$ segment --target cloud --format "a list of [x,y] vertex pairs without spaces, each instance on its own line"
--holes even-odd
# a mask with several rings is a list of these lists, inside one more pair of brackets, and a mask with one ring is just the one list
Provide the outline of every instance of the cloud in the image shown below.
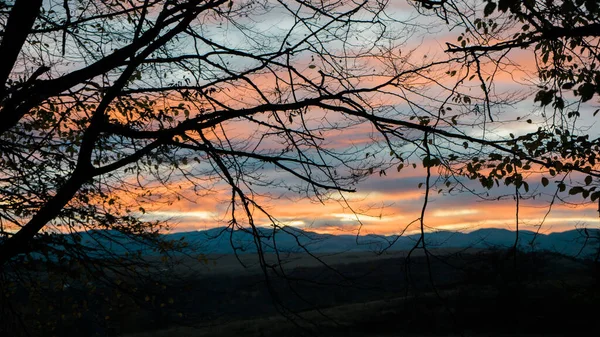
[[140,217],[144,220],[167,220],[172,219],[177,220],[182,218],[194,220],[212,220],[216,218],[216,213],[207,211],[152,211],[148,212]]
[[358,214],[348,213],[338,213],[330,215],[336,219],[340,222],[356,222],[354,223],[362,222],[366,222],[370,223],[377,222],[392,222],[405,218],[401,215],[391,216],[374,216]]
[[479,214],[480,212],[479,210],[473,209],[454,209],[452,210],[437,210],[432,212],[432,216],[437,217],[451,217],[468,215]]

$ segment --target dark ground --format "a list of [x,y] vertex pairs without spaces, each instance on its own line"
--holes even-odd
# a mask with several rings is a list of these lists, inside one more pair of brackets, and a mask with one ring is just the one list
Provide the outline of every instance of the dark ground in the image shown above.
[[[78,335],[177,336],[412,336],[447,335],[501,336],[569,335],[597,330],[598,306],[600,299],[597,264],[550,253],[520,253],[515,257],[513,253],[502,250],[474,250],[463,252],[439,250],[428,258],[421,253],[407,260],[405,251],[379,256],[366,253],[348,253],[324,257],[326,265],[302,255],[288,256],[284,269],[275,265],[273,256],[269,256],[266,276],[256,264],[244,270],[232,257],[223,256],[207,264],[188,261],[183,265],[149,274],[143,280],[125,281],[116,289],[99,283],[92,292],[75,284],[70,288],[47,293],[46,297],[29,303],[27,319],[39,321],[41,317],[33,315],[37,308],[52,305],[61,309],[47,312],[47,320],[55,323],[51,328],[35,327],[32,322],[30,331],[35,335],[54,336]],[[72,303],[79,302],[83,297],[87,306],[74,309]],[[251,264],[256,257],[246,255],[245,262]]]

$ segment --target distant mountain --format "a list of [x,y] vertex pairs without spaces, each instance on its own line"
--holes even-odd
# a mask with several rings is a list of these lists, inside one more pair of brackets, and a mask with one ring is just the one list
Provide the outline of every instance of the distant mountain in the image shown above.
[[[246,230],[233,230],[223,227],[200,231],[175,233],[163,235],[163,239],[188,243],[189,247],[182,251],[209,254],[257,253],[257,242],[264,252],[296,252],[327,253],[356,251],[410,250],[419,239],[419,235],[391,236],[367,235],[363,236],[320,234],[291,227],[286,227],[276,230],[265,228],[257,228],[256,233]],[[523,250],[541,250],[552,251],[571,256],[590,257],[597,253],[600,243],[600,230],[590,229],[538,235],[530,231],[519,231],[518,247]],[[431,248],[510,248],[515,244],[516,233],[505,229],[489,228],[466,233],[449,231],[438,231],[426,233],[426,245]],[[116,255],[139,252],[143,254],[156,254],[144,242],[114,231],[90,231],[79,234],[81,243],[87,247],[96,249],[103,254],[107,250]],[[71,234],[67,240],[74,240]]]

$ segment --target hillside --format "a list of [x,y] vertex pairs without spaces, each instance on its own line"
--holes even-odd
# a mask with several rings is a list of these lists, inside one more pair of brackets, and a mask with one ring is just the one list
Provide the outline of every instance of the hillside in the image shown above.
[[[360,252],[403,251],[412,249],[419,238],[417,234],[398,237],[390,236],[367,235],[363,236],[320,234],[291,227],[285,227],[276,231],[265,228],[259,228],[256,234],[260,239],[262,252],[275,252],[298,253],[302,252],[321,253]],[[183,249],[183,253],[222,254],[245,254],[257,252],[253,233],[241,230],[233,230],[224,227],[200,231],[175,233],[163,235],[162,239],[188,243],[189,248]],[[589,230],[575,230],[546,234],[536,234],[530,231],[520,231],[518,246],[522,251],[548,251],[581,258],[593,258],[599,249],[600,230],[591,229]],[[512,230],[490,228],[476,230],[469,233],[446,231],[427,232],[425,241],[428,248],[474,248],[478,249],[497,248],[504,249],[513,247],[516,235]],[[88,247],[96,248],[100,250],[107,249],[118,255],[128,252],[140,251],[145,255],[152,255],[156,253],[146,248],[143,241],[134,241],[117,232],[97,231],[91,231],[77,234],[81,236],[81,242]]]

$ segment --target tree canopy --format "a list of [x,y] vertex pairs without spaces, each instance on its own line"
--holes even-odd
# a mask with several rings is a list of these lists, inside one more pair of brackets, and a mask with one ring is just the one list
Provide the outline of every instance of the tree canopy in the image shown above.
[[[322,197],[325,190],[351,190],[351,184],[370,170],[365,163],[354,163],[356,154],[326,147],[325,134],[372,119],[372,109],[380,109],[381,103],[372,103],[369,94],[385,87],[412,87],[424,67],[401,64],[403,58],[381,49],[384,41],[393,41],[400,32],[389,33],[381,4],[362,3],[358,5],[266,2],[186,1],[103,2],[99,1],[26,3],[21,1],[4,5],[2,52],[10,62],[3,63],[2,123],[2,215],[4,240],[0,249],[3,264],[18,254],[38,249],[31,246],[38,235],[53,226],[62,231],[85,229],[115,229],[134,234],[157,232],[154,222],[141,221],[135,214],[145,213],[141,200],[153,201],[151,184],[167,186],[177,178],[186,180],[199,195],[218,179],[232,187],[231,222],[236,223],[239,212],[250,215],[256,205],[252,198],[253,185],[283,184],[257,172],[267,165],[282,171],[301,182],[292,186],[313,197]],[[286,24],[269,30],[258,23],[281,16]],[[179,196],[177,190],[162,194],[162,203]],[[364,66],[373,59],[384,67]],[[332,120],[333,112],[342,119]]]
[[[459,78],[457,83],[462,84],[469,80],[478,81],[480,85],[483,110],[488,112],[489,122],[493,121],[494,110],[500,119],[504,108],[494,109],[493,104],[502,94],[497,88],[498,77],[507,72],[525,68],[529,75],[530,86],[533,90],[533,101],[539,108],[524,112],[514,122],[533,124],[538,130],[517,136],[510,132],[510,140],[501,140],[495,144],[504,143],[513,150],[512,157],[490,152],[482,166],[492,170],[485,171],[466,166],[471,178],[480,179],[484,187],[491,188],[503,178],[506,185],[515,184],[519,189],[522,184],[528,193],[528,185],[516,168],[529,172],[542,173],[541,184],[546,187],[553,178],[557,185],[557,192],[566,192],[570,195],[582,195],[584,199],[599,200],[600,194],[595,183],[598,173],[598,135],[591,126],[597,113],[597,96],[600,91],[597,65],[599,60],[597,41],[598,37],[599,11],[598,4],[593,1],[485,1],[476,5],[461,1],[416,1],[425,12],[434,13],[451,27],[457,27],[462,31],[455,42],[446,42],[448,54],[462,57],[459,65],[448,74]],[[527,57],[534,62],[523,66],[518,63],[529,63]],[[530,53],[518,54],[524,50]],[[555,193],[552,203],[558,197]]]
[[[149,205],[188,198],[200,203],[217,187],[226,186],[229,190],[226,225],[254,233],[258,252],[262,252],[258,216],[268,219],[272,227],[287,230],[268,206],[268,199],[294,194],[322,202],[330,198],[345,202],[345,193],[354,191],[359,180],[411,167],[423,168],[423,207],[419,218],[398,228],[416,224],[425,236],[428,198],[432,190],[447,194],[472,193],[484,199],[515,198],[516,224],[519,228],[519,200],[545,197],[550,210],[555,203],[600,202],[600,137],[591,126],[596,115],[600,83],[598,40],[600,33],[600,7],[596,1],[504,1],[420,0],[408,1],[420,14],[408,17],[385,1],[167,0],[112,1],[89,0],[67,1],[17,0],[0,3],[1,44],[0,93],[0,269],[16,271],[35,255],[53,262],[68,257],[69,261],[82,261],[98,253],[78,243],[77,238],[84,230],[111,230],[152,245],[163,253],[185,243],[161,241],[160,234],[169,229],[169,222],[144,216]],[[445,53],[429,56],[417,46],[427,30],[441,29],[456,33],[456,40],[445,41]],[[531,93],[505,91],[499,78],[517,71],[527,74]],[[517,114],[510,113],[518,103],[530,101],[537,105]],[[499,127],[518,129],[523,125],[533,125],[524,132],[498,133]],[[524,51],[534,59],[533,67],[519,64]],[[535,186],[553,186],[554,191],[542,195]],[[332,140],[340,136],[348,139],[346,147]],[[270,267],[261,257],[259,261],[265,271]],[[426,248],[423,237],[414,247]],[[489,194],[498,189],[502,196]],[[59,234],[71,233],[75,239]]]

